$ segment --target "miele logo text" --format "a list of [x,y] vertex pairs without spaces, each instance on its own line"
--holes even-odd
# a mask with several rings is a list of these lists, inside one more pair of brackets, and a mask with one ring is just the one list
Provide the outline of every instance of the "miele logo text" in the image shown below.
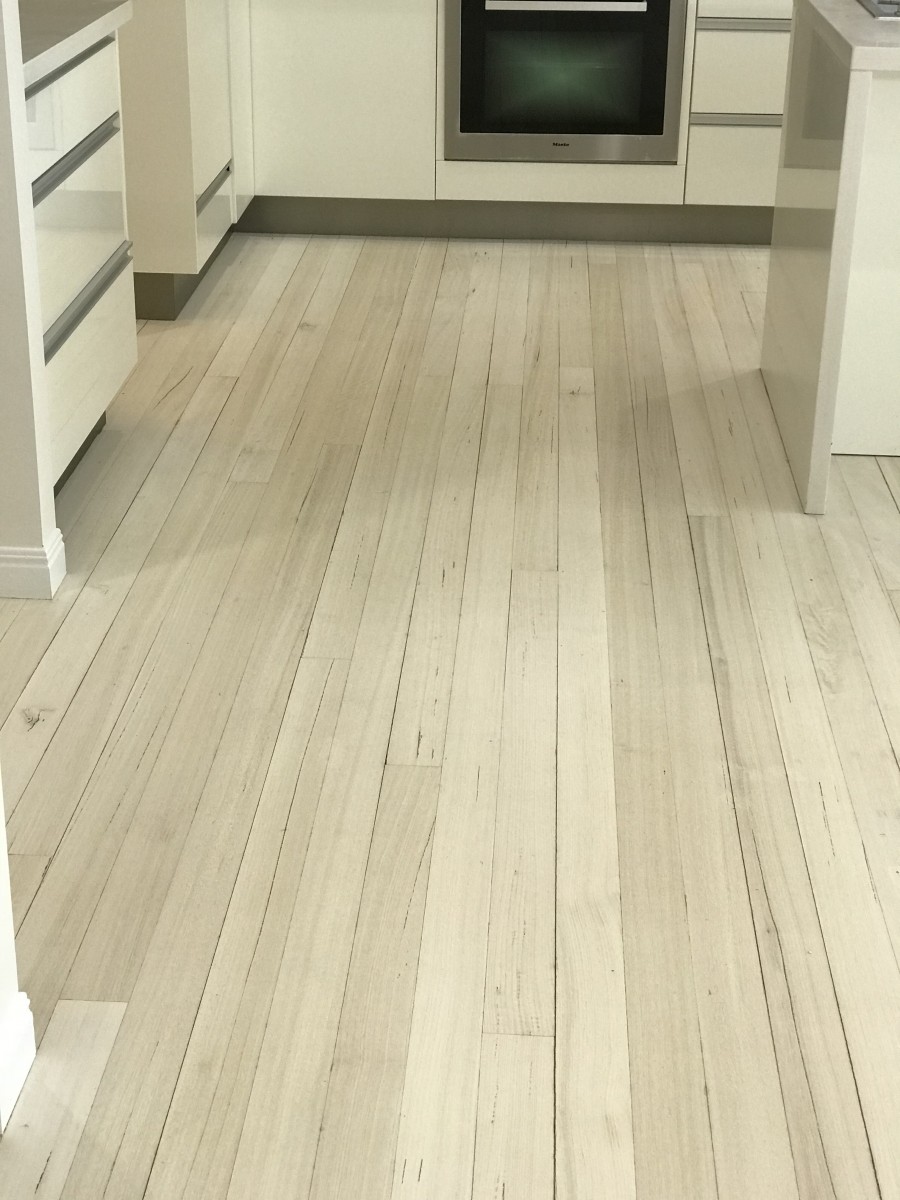
[[567,142],[559,142],[555,141],[551,144],[555,147],[560,147],[562,148],[567,147],[571,144]]

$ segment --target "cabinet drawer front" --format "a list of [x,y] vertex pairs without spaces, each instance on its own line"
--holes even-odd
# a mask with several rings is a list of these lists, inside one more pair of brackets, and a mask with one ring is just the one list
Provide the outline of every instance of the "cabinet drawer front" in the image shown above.
[[699,18],[755,19],[772,19],[791,20],[793,13],[793,0],[699,0],[697,14]]
[[215,251],[233,224],[233,178],[229,168],[217,190],[211,194],[205,193],[200,201],[197,216],[197,240],[198,264],[201,269]]
[[47,364],[46,374],[51,431],[54,481],[59,478],[126,380],[137,359],[136,325],[134,311],[133,273],[130,264],[115,280]]
[[689,136],[685,200],[686,204],[774,206],[780,152],[781,132],[780,127],[758,127],[696,126],[691,127]]
[[691,112],[698,113],[777,114],[783,113],[790,39],[789,31],[715,30],[697,30]]
[[40,81],[26,91],[26,103],[30,178],[33,182],[119,109],[119,92],[116,42],[110,41],[102,44],[101,48],[58,76],[51,76],[52,82],[45,85]]
[[126,238],[121,134],[116,134],[35,207],[35,217],[43,325],[45,332],[83,289]]

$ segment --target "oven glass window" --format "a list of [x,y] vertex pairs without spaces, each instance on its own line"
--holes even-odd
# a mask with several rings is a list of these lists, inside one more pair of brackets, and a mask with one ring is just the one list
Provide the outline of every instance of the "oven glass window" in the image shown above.
[[488,31],[485,41],[484,123],[489,129],[501,132],[589,132],[613,126],[622,131],[636,127],[640,124],[643,64],[643,37],[636,31],[609,32],[597,35],[551,31],[531,32],[505,29]]

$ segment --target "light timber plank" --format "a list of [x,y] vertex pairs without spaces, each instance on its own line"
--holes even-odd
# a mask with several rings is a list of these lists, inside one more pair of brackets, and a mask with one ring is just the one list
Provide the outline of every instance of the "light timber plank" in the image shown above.
[[[560,1200],[577,1200],[579,1196],[611,1194],[630,1200],[636,1196],[613,750],[610,673],[602,537],[594,371],[591,367],[561,367],[557,776],[555,1130],[556,1193]],[[584,349],[565,351],[568,322],[587,332],[591,365],[593,356],[585,251],[583,287],[578,288],[578,306],[587,305],[587,320],[571,310],[576,301],[561,289],[561,315],[569,304],[569,320],[561,320],[561,362],[581,357]]]
[[[300,661],[273,747],[268,724],[253,780],[262,791],[231,896],[212,904],[212,893],[206,896],[207,927],[215,937],[217,909],[227,906],[207,978],[192,983],[202,994],[195,1021],[182,1037],[188,1039],[183,1064],[170,1072],[178,1076],[147,1186],[147,1200],[208,1200],[225,1194],[232,1171],[296,897],[298,878],[305,858],[350,664],[308,659]],[[165,1016],[142,985],[146,1022],[159,1023]],[[252,803],[253,793],[248,787],[241,795],[241,809]],[[183,1043],[174,1043],[173,1054],[179,1054]],[[157,934],[157,954],[165,953]],[[131,1026],[126,1028],[127,1044],[131,1044]],[[195,973],[192,960],[184,974]]]
[[[275,719],[280,719],[289,679],[299,661],[315,600],[324,574],[356,460],[355,447],[326,447],[314,480],[302,500],[284,489],[280,505],[273,496],[258,514],[189,679],[130,826],[66,980],[64,995],[76,999],[128,999],[164,901],[192,820],[203,795],[220,740],[225,740],[225,753],[234,752],[267,714],[267,700],[275,692]],[[196,713],[205,714],[199,728]]]
[[559,258],[559,361],[561,370],[593,370],[593,339],[591,325],[590,294],[586,243],[568,242],[556,251]]
[[119,397],[112,403],[107,427],[90,448],[80,469],[73,473],[57,500],[57,519],[65,537],[68,573],[51,605],[27,605],[0,648],[0,721],[5,721],[43,653],[52,642],[174,428],[197,389],[210,360],[241,310],[237,299],[242,284],[251,286],[269,251],[238,254],[228,246],[213,268],[220,286],[210,297],[208,287],[203,286],[203,303],[196,297],[198,307],[172,328],[157,357],[134,372]]
[[728,511],[702,387],[681,298],[675,277],[670,248],[666,247],[649,247],[644,250],[663,365],[686,510],[691,515],[724,515]]
[[[614,750],[626,979],[637,1195],[662,1200],[676,1194],[713,1198],[716,1186],[678,838],[643,508],[619,276],[614,249],[589,247],[600,475],[609,620]],[[664,1060],[670,1065],[664,1074],[650,1065]],[[644,981],[657,981],[651,990]]]
[[[272,331],[273,352],[267,364],[267,381],[262,400],[249,427],[232,472],[232,478],[265,482],[271,478],[287,434],[310,379],[317,378],[316,369],[324,348],[332,336],[346,291],[358,262],[362,248],[361,239],[343,239],[336,244],[314,240],[279,305],[278,324]],[[294,286],[302,291],[298,297],[294,295]],[[262,340],[257,347],[257,355],[264,344]]]
[[0,1199],[5,1200],[25,1200],[30,1197],[51,1200],[59,1198],[126,1007],[121,1004],[94,1004],[62,1001],[57,1007],[37,1058],[0,1144]]
[[900,587],[900,510],[876,459],[862,456],[845,456],[838,459],[838,468],[842,482],[850,497],[885,589],[896,590]]
[[480,246],[473,265],[454,370],[444,431],[392,729],[388,762],[438,766],[442,761],[480,445],[501,261],[500,245]]
[[[296,537],[297,554],[285,560],[272,594],[280,599],[281,619],[271,645],[266,645],[256,675],[233,712],[233,735],[223,738],[186,845],[130,1001],[127,1035],[123,1033],[123,1061],[131,1064],[99,1098],[93,1115],[104,1152],[77,1158],[69,1185],[74,1196],[93,1191],[108,1177],[111,1194],[143,1194],[223,924],[274,745],[313,598],[322,572],[304,568],[304,551],[309,539]],[[294,461],[284,460],[267,492],[276,489],[281,504],[296,506],[303,494],[310,450],[305,445]],[[166,1007],[159,1006],[160,979],[165,979]],[[346,448],[330,448],[325,458],[346,452]],[[306,599],[298,588],[299,578],[310,591]],[[242,1111],[229,1119],[242,1121]],[[241,1133],[231,1124],[231,1137]],[[295,605],[301,618],[293,621]]]
[[27,602],[19,600],[0,599],[0,643],[7,631]]
[[80,516],[83,506],[92,498],[94,490],[105,480],[106,473],[128,442],[133,431],[153,417],[153,410],[162,402],[180,402],[182,408],[196,389],[228,333],[241,318],[245,303],[272,256],[274,245],[266,239],[238,239],[228,243],[176,321],[163,323],[166,333],[138,365],[108,409],[106,426],[84,457],[85,470],[76,470],[60,493],[56,512],[63,532]]
[[[675,444],[660,346],[647,314],[652,311],[646,257],[630,248],[619,255],[622,297],[631,376],[643,507],[653,594],[667,599],[654,605],[663,700],[672,766],[672,792],[675,805],[717,1184],[725,1194],[770,1194],[796,1198],[796,1185],[735,814]],[[762,1143],[768,1147],[765,1157],[757,1152]]]
[[[342,999],[381,784],[406,635],[441,437],[445,408],[422,401],[410,416],[368,593],[316,821],[299,886],[297,902],[228,1195],[241,1198],[249,1191],[263,1200],[306,1191],[310,1187],[319,1125],[325,1102],[329,1066],[333,1056]],[[316,981],[297,995],[296,978]]]
[[725,520],[692,519],[692,531],[749,886],[754,897],[758,941],[800,1193],[802,1199],[871,1197],[880,1196],[819,916],[783,759],[770,694],[733,532]]
[[19,928],[42,882],[50,861],[49,857],[33,855],[9,854],[10,883],[15,929]]
[[713,257],[720,260],[730,262],[736,276],[739,286],[742,290],[761,295],[765,294],[767,287],[769,264],[769,251],[767,247],[731,246],[724,252],[718,249]]
[[[887,1130],[900,1123],[900,1097],[885,1097],[883,1086],[884,1065],[893,1059],[900,1073],[900,1046],[888,1028],[887,1004],[900,1003],[900,970],[893,956],[884,916],[870,880],[863,843],[806,638],[749,431],[733,386],[717,384],[710,414],[725,479],[729,481],[734,533],[758,636],[782,753],[854,1066],[880,1184],[889,1191],[900,1174],[900,1161]],[[684,268],[692,331],[702,375],[721,381],[729,357],[718,326],[700,318],[705,309],[704,277]]]
[[67,828],[42,885],[19,931],[18,951],[21,982],[31,997],[38,1037],[42,1035],[63,986],[67,974],[159,752],[180,697],[222,597],[262,496],[258,485],[235,485],[229,489],[201,544],[202,549],[189,570],[183,592],[171,610],[155,649],[146,661],[107,746]]
[[288,237],[273,239],[272,257],[256,285],[249,293],[240,322],[236,322],[224,340],[209,369],[209,374],[214,376],[237,377],[243,372],[273,312],[299,265],[310,242],[309,237]]
[[514,571],[512,577],[492,877],[483,1029],[488,1034],[553,1035],[555,1018],[556,750],[557,700],[557,574]]
[[534,242],[531,255],[525,350],[525,374],[522,406],[513,561],[514,569],[550,571],[557,569],[558,447],[559,366],[559,293],[560,253],[553,247]]
[[312,1182],[311,1200],[326,1200],[343,1195],[372,1200],[390,1195],[431,850],[440,776],[438,768],[390,766],[385,770],[363,892]]
[[180,594],[193,557],[226,490],[228,471],[237,454],[235,440],[250,414],[252,399],[244,389],[235,388],[195,464],[134,584],[80,686],[61,719],[52,744],[53,750],[42,758],[10,823],[11,846],[15,851],[53,853],[104,750],[161,627],[164,618]]
[[321,657],[351,657],[411,404],[415,401],[423,355],[428,359],[424,374],[445,377],[449,388],[459,329],[468,276],[464,266],[469,255],[457,246],[451,250],[445,271],[446,242],[428,242],[417,263],[392,343],[360,454],[358,466],[310,630],[306,653]]
[[392,1192],[393,1199],[459,1200],[471,1191],[484,998],[491,869],[498,775],[521,405],[528,269],[527,254],[517,244],[504,244],[484,430],[474,505],[434,843]]
[[[801,512],[797,491],[760,370],[761,352],[760,343],[740,294],[740,286],[730,257],[701,247],[697,255],[703,273],[687,279],[677,270],[678,280],[685,307],[702,314],[698,321],[712,333],[720,332],[727,353],[709,364],[714,372],[733,375],[768,498],[768,504],[774,512]],[[684,253],[681,247],[672,247],[677,269]],[[697,349],[698,358],[705,351]]]
[[485,1036],[483,1045],[479,1095],[475,1164],[472,1200],[495,1200],[502,1197],[550,1198],[554,1195],[553,1136],[553,1043],[550,1038],[519,1036]]
[[600,519],[599,472],[597,451],[596,403],[593,368],[565,368],[560,371],[559,436],[559,485],[558,550],[560,571],[578,569],[588,573],[603,570],[603,558]]
[[127,597],[234,386],[234,378],[202,381],[126,515],[65,618],[64,635],[51,644],[0,732],[0,753],[5,764],[4,787],[8,817],[13,813],[103,641]]
[[315,405],[324,394],[330,398],[333,441],[360,444],[418,254],[419,242],[391,242],[389,252],[380,257],[370,244],[341,239],[334,254],[335,272],[330,272],[315,306],[285,357],[234,472],[234,478],[268,479],[282,449],[306,433],[307,406],[301,400],[311,396]]
[[602,571],[580,569],[576,561],[559,574],[559,657],[556,914],[556,1043],[555,1131],[556,1193],[560,1200],[575,1200],[586,1195],[609,1195],[631,1200],[636,1196],[615,789],[610,676],[605,589]]
[[[777,528],[829,720],[861,834],[873,887],[881,905],[896,953],[900,954],[900,873],[897,869],[896,812],[900,810],[900,770],[869,676],[818,521],[808,519],[805,514],[779,514]],[[866,584],[877,593],[880,583],[871,564]],[[889,604],[882,603],[884,618],[891,623],[894,612]],[[862,530],[856,527],[856,534],[862,539]]]

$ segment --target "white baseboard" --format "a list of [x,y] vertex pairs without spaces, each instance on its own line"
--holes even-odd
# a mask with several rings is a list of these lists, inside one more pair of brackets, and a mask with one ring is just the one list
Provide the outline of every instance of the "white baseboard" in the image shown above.
[[18,993],[8,1004],[5,1011],[0,1016],[0,1133],[5,1128],[36,1056],[34,1024],[28,997],[25,993]]
[[47,599],[52,598],[66,574],[65,549],[61,533],[57,528],[46,547],[29,548],[0,546],[0,597],[24,599]]

